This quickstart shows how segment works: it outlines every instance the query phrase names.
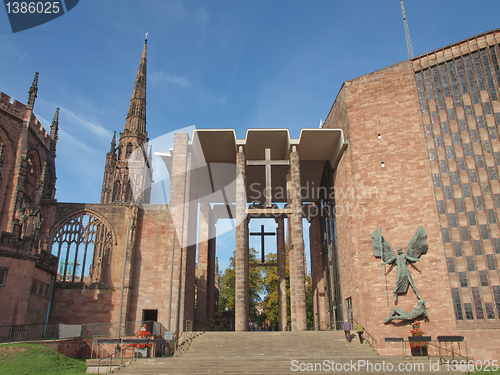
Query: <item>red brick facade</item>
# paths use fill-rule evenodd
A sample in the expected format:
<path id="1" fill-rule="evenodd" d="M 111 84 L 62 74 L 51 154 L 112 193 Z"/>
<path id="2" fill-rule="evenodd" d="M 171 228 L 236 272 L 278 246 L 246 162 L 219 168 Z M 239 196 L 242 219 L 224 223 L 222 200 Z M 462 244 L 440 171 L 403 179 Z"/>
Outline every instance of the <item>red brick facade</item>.
<path id="1" fill-rule="evenodd" d="M 457 171 L 455 160 L 464 155 L 460 145 L 469 141 L 463 128 L 459 129 L 459 118 L 473 118 L 462 112 L 470 99 L 462 93 L 461 104 L 453 103 L 453 73 L 450 65 L 445 67 L 447 60 L 471 53 L 491 45 L 490 56 L 498 56 L 497 33 L 492 32 L 444 49 L 381 70 L 347 82 L 343 86 L 324 125 L 328 128 L 342 128 L 349 145 L 335 173 L 334 183 L 336 194 L 338 246 L 343 299 L 352 298 L 353 314 L 378 341 L 381 352 L 385 346 L 384 337 L 408 337 L 411 327 L 407 325 L 384 325 L 382 321 L 395 306 L 392 291 L 395 284 L 396 270 L 391 271 L 384 282 L 380 259 L 373 256 L 370 234 L 381 226 L 383 235 L 393 248 L 400 245 L 405 249 L 420 224 L 427 230 L 429 250 L 416 265 L 421 273 L 410 268 L 415 283 L 427 306 L 429 321 L 423 323 L 422 329 L 435 339 L 439 335 L 463 335 L 474 358 L 490 359 L 498 358 L 497 332 L 500 327 L 497 310 L 493 319 L 488 319 L 476 310 L 477 315 L 457 320 L 451 288 L 457 288 L 456 273 L 448 268 L 449 258 L 453 257 L 452 242 L 461 240 L 460 233 L 439 209 L 437 202 L 446 198 L 435 177 L 443 163 L 429 157 L 436 146 L 439 160 L 445 159 L 450 172 Z M 486 207 L 496 211 L 493 195 L 498 191 L 498 180 L 484 173 L 480 179 L 489 183 L 491 188 L 483 193 Z M 409 313 L 418 300 L 410 287 L 408 295 L 400 297 L 398 307 Z M 430 83 L 447 82 L 443 74 L 446 70 L 451 76 L 451 84 L 446 83 L 434 90 L 428 108 L 424 108 L 422 95 L 429 97 Z M 425 125 L 434 122 L 428 115 L 435 110 L 441 120 L 431 137 Z M 482 102 L 491 103 L 493 113 L 500 113 L 500 103 L 481 91 Z M 483 233 L 483 252 L 493 254 L 498 265 L 498 255 Z M 480 298 L 485 302 L 496 304 L 488 288 L 482 288 Z M 498 238 L 498 225 L 493 217 L 488 228 L 491 238 Z M 472 255 L 472 243 L 462 236 L 462 247 L 466 255 Z M 498 268 L 488 272 L 490 285 L 498 285 Z M 446 174 L 442 166 L 441 182 L 443 186 L 455 184 Z M 469 270 L 469 282 L 472 287 L 478 286 L 476 273 Z M 473 240 L 482 238 L 472 222 L 469 229 Z M 497 166 L 489 150 L 485 155 L 486 165 Z M 467 227 L 467 218 L 457 210 L 459 225 Z M 460 184 L 469 183 L 467 173 L 459 172 Z M 433 100 L 439 100 L 440 96 L 444 97 L 442 106 L 433 110 Z M 463 260 L 460 252 L 454 260 L 458 272 Z M 462 303 L 471 302 L 472 298 L 461 290 Z M 500 146 L 497 137 L 490 140 L 494 152 Z M 423 72 L 425 80 L 420 88 L 417 82 L 419 72 Z M 462 198 L 458 181 L 453 199 Z M 485 113 L 487 125 L 495 125 L 495 119 Z M 475 259 L 477 270 L 486 269 L 481 260 Z M 476 123 L 468 120 L 470 129 L 476 129 Z M 492 90 L 498 91 L 498 85 L 491 80 Z M 447 152 L 438 150 L 443 140 Z M 448 206 L 447 210 L 455 215 L 455 206 Z M 486 336 L 491 345 L 485 348 L 483 343 Z M 452 240 L 446 238 L 450 225 Z M 488 137 L 480 134 L 484 146 Z M 467 211 L 473 206 L 465 199 Z M 450 116 L 450 110 L 455 111 L 457 116 Z M 454 135 L 460 133 L 461 141 Z M 457 66 L 463 60 L 455 60 Z M 481 114 L 476 106 L 476 114 Z"/>

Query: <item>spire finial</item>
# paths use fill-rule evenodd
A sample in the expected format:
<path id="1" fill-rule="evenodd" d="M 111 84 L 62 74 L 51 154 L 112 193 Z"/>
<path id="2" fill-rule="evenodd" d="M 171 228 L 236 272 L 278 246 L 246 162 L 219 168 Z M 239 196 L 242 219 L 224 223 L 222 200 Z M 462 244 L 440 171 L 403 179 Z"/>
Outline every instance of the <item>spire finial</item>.
<path id="1" fill-rule="evenodd" d="M 29 97 L 27 107 L 32 108 L 33 108 L 37 95 L 38 87 L 38 78 L 39 72 L 37 71 L 29 91 Z"/>
<path id="2" fill-rule="evenodd" d="M 148 33 L 146 33 L 145 38 L 145 42 L 147 42 L 148 37 Z"/>
<path id="3" fill-rule="evenodd" d="M 113 153 L 115 152 L 116 146 L 116 131 L 114 131 L 114 133 L 111 144 L 110 152 Z"/>
<path id="4" fill-rule="evenodd" d="M 59 116 L 59 107 L 57 107 L 53 120 L 51 126 L 51 133 L 50 135 L 53 140 L 57 140 L 58 138 L 58 134 Z"/>

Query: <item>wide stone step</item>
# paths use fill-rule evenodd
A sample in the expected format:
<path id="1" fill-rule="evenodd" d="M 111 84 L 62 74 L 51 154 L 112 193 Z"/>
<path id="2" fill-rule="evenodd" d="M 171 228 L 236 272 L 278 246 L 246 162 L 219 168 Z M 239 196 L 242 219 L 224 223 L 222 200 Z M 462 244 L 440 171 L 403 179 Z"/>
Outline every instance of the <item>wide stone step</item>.
<path id="1" fill-rule="evenodd" d="M 343 374 L 449 374 L 458 374 L 454 371 L 447 371 L 446 366 L 438 364 L 436 358 L 427 359 L 427 357 L 409 358 L 394 356 L 380 356 L 366 344 L 360 344 L 356 337 L 352 342 L 346 342 L 343 332 L 220 332 L 190 333 L 184 337 L 185 341 L 178 350 L 177 357 L 140 359 L 121 369 L 113 372 L 119 374 L 169 375 L 206 374 L 236 375 L 243 374 L 276 375 L 306 372 L 333 372 Z"/>
<path id="2" fill-rule="evenodd" d="M 377 360 L 369 359 L 352 361 L 346 360 L 340 360 L 334 361 L 322 359 L 306 359 L 299 361 L 288 360 L 252 361 L 241 361 L 237 362 L 225 361 L 213 361 L 209 363 L 177 363 L 173 361 L 167 361 L 154 365 L 140 360 L 123 369 L 114 372 L 121 374 L 167 375 L 206 374 L 254 374 L 271 375 L 290 374 L 296 372 L 333 372 L 343 374 L 411 374 L 457 374 L 457 372 L 449 371 L 442 365 L 438 367 L 436 361 L 429 362 L 426 358 L 419 361 L 397 361 L 381 358 Z"/>

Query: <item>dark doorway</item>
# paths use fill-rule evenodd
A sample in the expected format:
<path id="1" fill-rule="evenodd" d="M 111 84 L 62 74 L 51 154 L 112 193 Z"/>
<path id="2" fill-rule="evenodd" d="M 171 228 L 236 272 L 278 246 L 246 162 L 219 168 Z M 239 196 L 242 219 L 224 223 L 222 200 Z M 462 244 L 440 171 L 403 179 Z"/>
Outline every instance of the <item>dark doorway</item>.
<path id="1" fill-rule="evenodd" d="M 157 309 L 155 310 L 143 310 L 143 321 L 154 321 L 156 322 L 158 318 L 158 311 Z"/>
<path id="2" fill-rule="evenodd" d="M 155 310 L 143 310 L 143 322 L 147 322 L 146 327 L 147 331 L 152 332 L 153 332 L 153 322 L 157 322 L 158 315 L 158 311 L 157 309 Z"/>

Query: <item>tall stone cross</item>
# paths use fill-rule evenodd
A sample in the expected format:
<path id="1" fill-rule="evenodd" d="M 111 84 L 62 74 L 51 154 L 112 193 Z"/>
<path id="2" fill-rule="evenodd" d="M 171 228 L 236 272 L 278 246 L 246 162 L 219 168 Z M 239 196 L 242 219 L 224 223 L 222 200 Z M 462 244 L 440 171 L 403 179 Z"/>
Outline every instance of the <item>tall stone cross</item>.
<path id="1" fill-rule="evenodd" d="M 271 174 L 271 166 L 276 165 L 289 165 L 289 160 L 271 160 L 271 151 L 268 147 L 265 150 L 265 160 L 255 160 L 247 161 L 247 165 L 265 165 L 265 177 L 266 181 L 265 196 L 266 201 L 265 204 L 266 208 L 272 208 L 272 197 Z"/>
<path id="2" fill-rule="evenodd" d="M 261 225 L 261 231 L 259 232 L 250 232 L 250 235 L 259 236 L 261 236 L 261 261 L 263 265 L 265 262 L 265 236 L 270 236 L 270 235 L 274 236 L 277 234 L 274 232 L 265 232 L 264 227 L 264 225 Z"/>

